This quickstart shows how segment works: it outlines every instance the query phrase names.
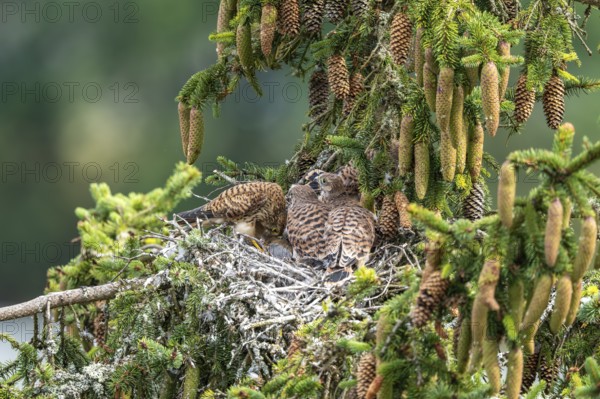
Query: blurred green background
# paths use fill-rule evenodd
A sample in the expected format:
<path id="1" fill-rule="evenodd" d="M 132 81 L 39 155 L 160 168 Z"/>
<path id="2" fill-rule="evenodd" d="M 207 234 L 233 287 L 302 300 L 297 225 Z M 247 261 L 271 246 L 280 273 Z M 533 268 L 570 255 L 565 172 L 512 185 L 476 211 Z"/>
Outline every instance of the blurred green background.
<path id="1" fill-rule="evenodd" d="M 190 75 L 216 61 L 215 46 L 206 39 L 215 26 L 218 1 L 181 0 L 177 2 L 146 0 L 142 2 L 3 2 L 0 6 L 0 122 L 1 252 L 0 305 L 19 302 L 42 293 L 47 267 L 65 263 L 78 251 L 77 245 L 70 242 L 77 235 L 74 209 L 78 206 L 93 206 L 88 190 L 89 182 L 107 181 L 114 191 L 147 191 L 163 184 L 177 161 L 182 161 L 175 96 Z M 264 98 L 258 99 L 245 82 L 237 93 L 225 102 L 219 120 L 206 113 L 206 142 L 197 166 L 206 173 L 214 169 L 216 155 L 222 155 L 237 161 L 280 163 L 290 156 L 294 145 L 302 137 L 301 125 L 306 122 L 307 92 L 305 83 L 283 70 L 258 75 L 267 86 Z M 501 131 L 495 139 L 486 138 L 486 149 L 500 159 L 514 149 L 526 147 L 550 147 L 552 132 L 546 127 L 539 103 L 524 133 L 506 142 L 506 132 Z M 600 94 L 568 98 L 566 119 L 575 123 L 580 139 L 584 133 L 594 140 L 599 139 Z M 600 77 L 600 55 L 588 57 L 578 44 L 583 67 L 570 66 L 572 74 Z M 600 41 L 600 12 L 595 12 L 589 22 L 590 44 L 594 49 Z M 197 206 L 198 200 L 190 200 L 180 208 Z M 209 191 L 204 186 L 197 191 L 200 195 Z"/>

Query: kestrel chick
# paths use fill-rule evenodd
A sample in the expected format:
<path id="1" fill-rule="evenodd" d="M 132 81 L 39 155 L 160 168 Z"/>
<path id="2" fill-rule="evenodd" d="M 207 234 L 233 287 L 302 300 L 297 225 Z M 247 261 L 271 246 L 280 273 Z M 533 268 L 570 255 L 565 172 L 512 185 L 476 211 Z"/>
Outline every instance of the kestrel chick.
<path id="1" fill-rule="evenodd" d="M 326 251 L 328 255 L 329 269 L 335 282 L 346 277 L 351 273 L 353 265 L 361 266 L 366 263 L 375 240 L 375 218 L 372 213 L 359 205 L 356 198 L 345 193 L 345 187 L 341 177 L 333 174 L 322 174 L 319 179 L 323 202 L 333 208 L 328 215 L 325 233 Z"/>
<path id="2" fill-rule="evenodd" d="M 358 199 L 360 196 L 359 188 L 358 171 L 351 164 L 347 164 L 339 169 L 336 175 L 341 177 L 345 195 L 354 197 Z M 313 169 L 305 174 L 303 178 L 307 185 L 308 185 L 316 191 L 320 190 L 318 179 L 322 175 L 328 173 L 320 169 Z"/>
<path id="3" fill-rule="evenodd" d="M 282 233 L 286 222 L 286 204 L 284 194 L 280 186 L 276 183 L 264 182 L 250 182 L 232 187 L 219 194 L 215 199 L 200 207 L 177 214 L 180 218 L 189 222 L 202 221 L 202 226 L 223 223 L 233 223 L 235 231 L 258 238 L 267 235 L 278 235 Z"/>
<path id="4" fill-rule="evenodd" d="M 293 248 L 293 254 L 295 259 L 300 260 L 305 259 L 324 260 L 326 253 L 326 244 L 324 236 L 326 223 L 331 207 L 324 204 L 319 201 L 316 193 L 309 185 L 294 185 L 290 189 L 287 195 L 288 204 L 287 221 L 287 231 L 288 239 Z"/>

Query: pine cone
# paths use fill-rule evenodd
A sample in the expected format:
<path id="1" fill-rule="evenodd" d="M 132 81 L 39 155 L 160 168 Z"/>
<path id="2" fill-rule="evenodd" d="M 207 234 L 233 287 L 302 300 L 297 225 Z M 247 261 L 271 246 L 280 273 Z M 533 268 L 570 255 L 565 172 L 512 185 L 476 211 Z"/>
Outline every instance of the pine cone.
<path id="1" fill-rule="evenodd" d="M 358 395 L 356 387 L 354 387 L 350 389 L 345 396 L 345 399 L 360 399 Z"/>
<path id="2" fill-rule="evenodd" d="M 398 210 L 395 203 L 393 196 L 389 195 L 384 197 L 381 209 L 378 220 L 378 224 L 377 228 L 380 235 L 383 240 L 390 240 L 394 238 L 397 234 L 399 225 L 399 217 Z"/>
<path id="3" fill-rule="evenodd" d="M 398 65 L 403 65 L 407 60 L 412 37 L 412 23 L 406 14 L 401 12 L 394 15 L 391 25 L 390 38 L 390 49 L 394 62 Z"/>
<path id="4" fill-rule="evenodd" d="M 518 11 L 518 2 L 515 0 L 502 0 L 506 13 L 508 17 L 508 21 L 507 22 L 515 19 L 517 15 Z"/>
<path id="5" fill-rule="evenodd" d="M 221 33 L 226 32 L 229 28 L 229 23 L 232 17 L 235 10 L 235 4 L 232 4 L 231 0 L 221 0 L 218 13 L 217 24 L 217 33 Z M 224 42 L 217 42 L 217 54 L 220 59 L 223 55 L 226 45 Z"/>
<path id="6" fill-rule="evenodd" d="M 282 17 L 278 19 L 278 28 L 283 35 L 287 35 L 293 37 L 298 35 L 300 31 L 300 11 L 299 7 L 298 0 L 283 0 L 280 6 L 280 10 L 279 15 Z"/>
<path id="7" fill-rule="evenodd" d="M 203 144 L 204 140 L 204 122 L 203 117 L 202 110 L 195 107 L 193 107 L 190 112 L 190 127 L 189 140 L 187 152 L 187 163 L 191 165 L 191 164 L 195 163 L 202 149 Z"/>
<path id="8" fill-rule="evenodd" d="M 410 202 L 404 193 L 397 191 L 394 197 L 394 200 L 397 210 L 399 217 L 399 224 L 401 228 L 408 229 L 412 229 L 412 221 L 410 215 L 406 209 Z"/>
<path id="9" fill-rule="evenodd" d="M 361 17 L 365 15 L 368 10 L 369 6 L 369 0 L 351 0 L 351 9 L 353 14 L 359 17 Z"/>
<path id="10" fill-rule="evenodd" d="M 356 391 L 359 399 L 364 399 L 367 393 L 369 387 L 372 382 L 376 376 L 376 358 L 374 354 L 370 353 L 366 353 L 361 356 L 358 369 L 357 376 L 357 380 L 358 382 Z"/>
<path id="11" fill-rule="evenodd" d="M 364 91 L 364 77 L 360 72 L 356 72 L 351 76 L 350 81 L 349 95 L 344 100 L 344 106 L 343 110 L 344 114 L 348 115 L 352 110 L 355 106 L 357 97 Z"/>
<path id="12" fill-rule="evenodd" d="M 328 61 L 328 80 L 331 90 L 338 99 L 343 99 L 348 96 L 350 92 L 349 75 L 345 58 L 341 55 L 337 54 L 330 57 Z"/>
<path id="13" fill-rule="evenodd" d="M 429 143 L 422 141 L 418 141 L 414 146 L 414 157 L 415 189 L 418 199 L 424 199 L 428 189 L 430 173 L 430 164 L 431 162 L 429 148 Z"/>
<path id="14" fill-rule="evenodd" d="M 416 301 L 416 305 L 411 312 L 411 319 L 414 326 L 418 328 L 424 326 L 430 318 L 432 314 L 435 310 L 442 302 L 449 284 L 449 280 L 441 278 L 441 271 L 435 269 L 428 277 L 426 281 L 422 284 Z"/>
<path id="15" fill-rule="evenodd" d="M 329 85 L 326 73 L 321 70 L 315 70 L 311 76 L 309 83 L 309 98 L 310 116 L 316 119 L 326 111 L 329 97 Z"/>
<path id="16" fill-rule="evenodd" d="M 179 102 L 178 107 L 179 118 L 180 128 L 180 133 L 184 156 L 187 156 L 187 151 L 189 139 L 190 123 L 190 110 L 183 102 Z"/>
<path id="17" fill-rule="evenodd" d="M 250 24 L 246 23 L 239 23 L 236 34 L 236 46 L 239 59 L 242 66 L 246 71 L 251 71 L 254 67 L 254 57 L 252 49 L 252 44 L 251 29 Z"/>
<path id="18" fill-rule="evenodd" d="M 309 0 L 306 5 L 304 14 L 303 19 L 303 25 L 307 33 L 311 35 L 318 34 L 321 30 L 325 4 L 325 0 Z"/>
<path id="19" fill-rule="evenodd" d="M 493 61 L 486 62 L 481 70 L 480 83 L 482 94 L 482 103 L 486 126 L 489 134 L 494 137 L 498 129 L 500 120 L 500 110 L 499 85 L 499 74 L 496 66 Z"/>
<path id="20" fill-rule="evenodd" d="M 307 152 L 303 152 L 298 155 L 298 159 L 296 163 L 300 175 L 304 175 L 315 163 L 316 162 L 316 158 L 315 158 L 308 153 Z"/>
<path id="21" fill-rule="evenodd" d="M 546 118 L 547 124 L 551 129 L 556 130 L 562 122 L 565 108 L 564 98 L 565 92 L 564 84 L 561 78 L 556 73 L 555 72 L 545 86 L 543 94 L 543 107 Z"/>
<path id="22" fill-rule="evenodd" d="M 467 220 L 475 221 L 482 218 L 484 213 L 485 199 L 485 194 L 482 185 L 478 183 L 473 184 L 473 185 L 469 195 L 465 199 L 463 203 L 463 215 Z"/>
<path id="23" fill-rule="evenodd" d="M 346 10 L 348 6 L 348 0 L 326 0 L 325 7 L 325 15 L 332 23 L 336 24 L 340 22 L 344 17 Z"/>
<path id="24" fill-rule="evenodd" d="M 541 380 L 545 380 L 547 384 L 546 386 L 545 393 L 548 394 L 551 390 L 554 383 L 557 379 L 559 370 L 559 364 L 558 359 L 554 360 L 550 360 L 545 356 L 541 356 L 540 362 L 538 370 L 539 378 Z"/>
<path id="25" fill-rule="evenodd" d="M 277 17 L 277 9 L 271 4 L 267 4 L 262 7 L 261 22 L 260 31 L 261 47 L 263 54 L 267 57 L 271 54 L 272 50 L 272 46 L 275 34 Z"/>
<path id="26" fill-rule="evenodd" d="M 94 330 L 94 335 L 99 345 L 104 345 L 106 341 L 107 329 L 107 315 L 105 309 L 105 304 L 99 307 L 99 312 L 95 318 L 93 322 Z"/>
<path id="27" fill-rule="evenodd" d="M 521 393 L 523 394 L 527 393 L 533 384 L 536 379 L 540 355 L 539 352 L 535 352 L 526 358 L 524 363 L 523 376 L 521 388 Z"/>
<path id="28" fill-rule="evenodd" d="M 303 347 L 302 342 L 295 334 L 292 338 L 292 339 L 288 348 L 287 354 L 287 358 L 290 359 Z"/>
<path id="29" fill-rule="evenodd" d="M 527 121 L 532 113 L 536 98 L 534 89 L 528 90 L 527 87 L 527 74 L 523 73 L 519 78 L 516 86 L 514 103 L 515 103 L 514 117 L 517 123 L 521 124 Z"/>

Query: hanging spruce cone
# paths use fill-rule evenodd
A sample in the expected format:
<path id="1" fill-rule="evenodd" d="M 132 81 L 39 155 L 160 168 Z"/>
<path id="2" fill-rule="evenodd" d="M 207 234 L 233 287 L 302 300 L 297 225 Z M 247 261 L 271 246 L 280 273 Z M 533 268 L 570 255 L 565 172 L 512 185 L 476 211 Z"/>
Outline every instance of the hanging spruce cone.
<path id="1" fill-rule="evenodd" d="M 398 65 L 402 65 L 406 62 L 409 52 L 412 36 L 412 23 L 406 14 L 400 12 L 394 15 L 391 25 L 390 38 L 390 49 L 394 62 Z"/>
<path id="2" fill-rule="evenodd" d="M 429 143 L 425 141 L 420 141 L 414 144 L 414 157 L 415 163 L 414 167 L 415 179 L 415 190 L 418 198 L 422 200 L 425 196 L 427 192 L 430 174 L 430 162 Z"/>
<path id="3" fill-rule="evenodd" d="M 350 92 L 349 75 L 345 58 L 341 55 L 336 54 L 330 57 L 328 61 L 328 80 L 331 90 L 338 99 L 343 99 L 348 96 Z"/>
<path id="4" fill-rule="evenodd" d="M 499 85 L 499 76 L 497 68 L 494 62 L 490 61 L 485 63 L 481 72 L 480 83 L 482 94 L 482 103 L 486 126 L 489 134 L 494 137 L 498 129 L 500 120 L 500 110 Z"/>
<path id="5" fill-rule="evenodd" d="M 325 17 L 335 24 L 341 22 L 345 15 L 348 5 L 348 0 L 326 0 L 325 7 Z"/>
<path id="6" fill-rule="evenodd" d="M 454 88 L 454 70 L 449 67 L 442 67 L 439 74 L 437 82 L 436 104 L 435 109 L 437 123 L 442 133 L 445 132 L 450 135 L 449 127 L 452 108 Z"/>
<path id="7" fill-rule="evenodd" d="M 534 352 L 533 354 L 529 355 L 526 359 L 524 363 L 522 384 L 521 387 L 521 393 L 526 394 L 529 390 L 535 381 L 537 376 L 537 372 L 539 361 L 540 356 L 539 352 Z"/>
<path id="8" fill-rule="evenodd" d="M 395 193 L 394 200 L 399 217 L 399 224 L 401 228 L 406 229 L 412 229 L 412 221 L 410 215 L 406 209 L 410 202 L 404 193 L 399 191 Z"/>
<path id="9" fill-rule="evenodd" d="M 555 198 L 551 203 L 548 208 L 544 244 L 546 265 L 553 267 L 556 263 L 560 246 L 563 215 L 564 210 L 560 199 Z"/>
<path id="10" fill-rule="evenodd" d="M 423 86 L 423 66 L 425 62 L 424 54 L 422 48 L 424 31 L 424 27 L 417 27 L 416 32 L 414 50 L 414 57 L 413 55 L 414 63 L 414 68 L 416 75 L 416 81 L 419 86 Z"/>
<path id="11" fill-rule="evenodd" d="M 365 398 L 369 387 L 372 382 L 376 376 L 376 358 L 374 354 L 370 353 L 366 353 L 361 356 L 358 369 L 357 376 L 357 382 L 358 382 L 356 390 L 359 398 L 361 399 Z"/>
<path id="12" fill-rule="evenodd" d="M 351 7 L 352 13 L 356 16 L 361 17 L 365 15 L 368 10 L 369 6 L 369 0 L 351 0 Z"/>
<path id="13" fill-rule="evenodd" d="M 280 7 L 280 17 L 278 26 L 282 34 L 294 37 L 298 35 L 300 31 L 300 11 L 299 7 L 298 0 L 282 0 Z"/>
<path id="14" fill-rule="evenodd" d="M 437 72 L 438 68 L 435 63 L 435 59 L 431 48 L 425 48 L 424 54 L 425 62 L 423 66 L 423 85 L 426 101 L 429 107 L 432 112 L 436 112 L 437 79 Z"/>
<path id="15" fill-rule="evenodd" d="M 204 122 L 203 117 L 202 110 L 195 107 L 193 107 L 190 112 L 190 130 L 188 147 L 187 152 L 187 163 L 191 165 L 196 161 L 201 151 L 203 145 L 204 139 Z"/>
<path id="16" fill-rule="evenodd" d="M 325 0 L 309 0 L 305 7 L 305 11 L 303 17 L 303 25 L 307 33 L 311 35 L 318 34 L 321 30 L 323 18 L 325 4 Z"/>
<path id="17" fill-rule="evenodd" d="M 569 274 L 564 274 L 558 281 L 556 285 L 556 293 L 554 305 L 549 324 L 550 330 L 555 336 L 558 333 L 565 321 L 568 315 L 573 292 L 573 285 Z"/>
<path id="18" fill-rule="evenodd" d="M 516 18 L 518 11 L 518 1 L 514 0 L 502 0 L 505 10 L 506 13 L 508 17 L 508 21 L 507 22 L 514 20 Z"/>
<path id="19" fill-rule="evenodd" d="M 357 388 L 355 387 L 354 387 L 349 390 L 348 391 L 345 397 L 347 399 L 360 399 L 357 392 Z"/>
<path id="20" fill-rule="evenodd" d="M 261 47 L 263 54 L 267 57 L 271 54 L 272 50 L 272 46 L 275 34 L 277 17 L 277 11 L 276 7 L 271 4 L 267 4 L 262 7 L 261 20 L 260 31 Z"/>
<path id="21" fill-rule="evenodd" d="M 406 176 L 413 166 L 413 150 L 414 146 L 413 142 L 414 136 L 414 119 L 412 115 L 406 113 L 401 120 L 398 150 L 398 165 L 399 175 L 402 177 Z"/>
<path id="22" fill-rule="evenodd" d="M 545 393 L 548 394 L 551 390 L 554 383 L 557 379 L 559 370 L 559 366 L 558 359 L 552 360 L 545 356 L 541 356 L 540 362 L 538 370 L 539 378 L 541 380 L 545 380 L 547 384 L 546 386 Z"/>
<path id="23" fill-rule="evenodd" d="M 554 130 L 558 128 L 562 122 L 564 114 L 565 106 L 564 100 L 565 90 L 563 81 L 555 72 L 545 86 L 543 94 L 543 107 L 548 127 Z"/>
<path id="24" fill-rule="evenodd" d="M 231 0 L 221 0 L 218 13 L 217 24 L 217 33 L 221 33 L 225 32 L 229 30 L 229 23 L 234 14 L 235 8 L 235 2 Z M 220 59 L 223 56 L 226 45 L 224 42 L 217 42 L 217 54 Z"/>
<path id="25" fill-rule="evenodd" d="M 399 224 L 399 216 L 395 201 L 393 196 L 389 195 L 384 197 L 377 223 L 378 223 L 377 229 L 380 236 L 383 240 L 392 240 L 397 235 Z"/>
<path id="26" fill-rule="evenodd" d="M 484 214 L 485 200 L 485 194 L 482 185 L 479 183 L 474 183 L 469 194 L 465 199 L 463 205 L 463 216 L 467 219 L 473 221 L 478 220 L 482 218 Z"/>
<path id="27" fill-rule="evenodd" d="M 510 66 L 506 65 L 500 73 L 499 78 L 499 95 L 500 103 L 504 99 L 509 82 L 510 78 Z M 498 44 L 498 54 L 501 56 L 508 57 L 510 56 L 511 44 L 505 41 L 500 41 Z"/>
<path id="28" fill-rule="evenodd" d="M 469 139 L 467 155 L 467 165 L 472 181 L 478 181 L 481 171 L 483 159 L 483 153 L 484 139 L 485 137 L 483 128 L 480 122 L 478 120 L 475 126 L 470 125 L 468 128 L 469 130 Z"/>
<path id="29" fill-rule="evenodd" d="M 254 58 L 252 49 L 252 45 L 251 28 L 249 23 L 240 23 L 237 29 L 236 38 L 236 43 L 238 56 L 241 64 L 245 71 L 251 71 L 254 67 Z"/>
<path id="30" fill-rule="evenodd" d="M 578 249 L 573 265 L 572 280 L 577 281 L 581 279 L 587 271 L 592 261 L 595 252 L 598 232 L 595 216 L 587 216 L 583 222 L 579 240 Z"/>
<path id="31" fill-rule="evenodd" d="M 501 167 L 500 171 L 498 191 L 498 213 L 501 223 L 507 228 L 511 228 L 513 220 L 513 211 L 516 192 L 516 175 L 514 165 L 509 161 L 505 161 Z"/>
<path id="32" fill-rule="evenodd" d="M 329 86 L 327 74 L 321 70 L 315 70 L 311 76 L 309 83 L 309 98 L 310 116 L 316 119 L 326 111 L 327 109 L 329 94 Z"/>
<path id="33" fill-rule="evenodd" d="M 523 73 L 519 78 L 516 86 L 514 103 L 515 103 L 514 117 L 516 122 L 519 124 L 526 122 L 529 118 L 533 110 L 535 102 L 535 90 L 533 89 L 527 90 L 527 74 Z"/>
<path id="34" fill-rule="evenodd" d="M 421 287 L 415 305 L 410 314 L 413 325 L 418 328 L 424 326 L 430 318 L 432 314 L 442 302 L 449 284 L 448 279 L 443 279 L 439 270 L 434 270 L 428 277 Z"/>
<path id="35" fill-rule="evenodd" d="M 350 79 L 350 83 L 349 94 L 344 100 L 344 106 L 343 111 L 345 115 L 350 114 L 356 103 L 356 101 L 359 96 L 364 90 L 364 79 L 363 75 L 359 72 L 355 72 Z"/>
<path id="36" fill-rule="evenodd" d="M 184 154 L 184 156 L 187 156 L 187 150 L 189 141 L 190 121 L 190 110 L 183 102 L 179 102 L 178 107 L 179 119 L 181 140 Z"/>
<path id="37" fill-rule="evenodd" d="M 99 312 L 95 318 L 93 322 L 94 328 L 94 336 L 97 342 L 100 346 L 104 345 L 106 341 L 107 329 L 107 315 L 105 309 L 105 305 L 103 304 Z"/>

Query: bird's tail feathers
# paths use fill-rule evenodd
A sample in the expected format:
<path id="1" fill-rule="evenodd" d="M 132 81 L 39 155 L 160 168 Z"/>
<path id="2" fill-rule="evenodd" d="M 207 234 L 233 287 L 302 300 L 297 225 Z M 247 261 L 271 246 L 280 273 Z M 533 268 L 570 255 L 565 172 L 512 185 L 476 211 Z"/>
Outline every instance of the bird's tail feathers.
<path id="1" fill-rule="evenodd" d="M 178 213 L 175 215 L 180 219 L 182 219 L 188 222 L 194 222 L 197 220 L 208 220 L 214 218 L 213 212 L 207 210 L 203 207 L 199 207 L 191 210 Z"/>

